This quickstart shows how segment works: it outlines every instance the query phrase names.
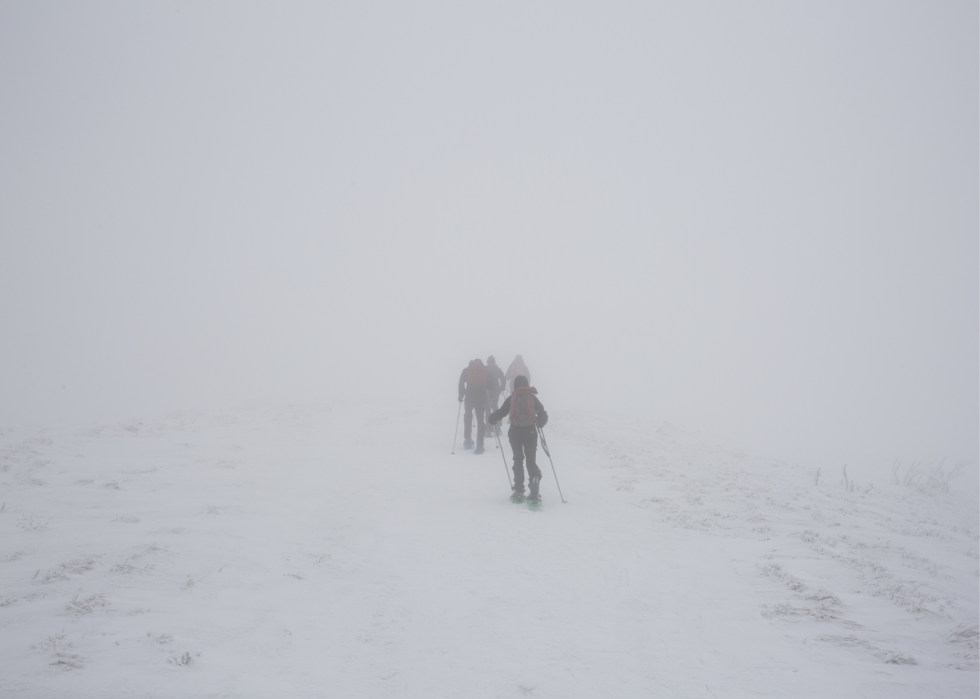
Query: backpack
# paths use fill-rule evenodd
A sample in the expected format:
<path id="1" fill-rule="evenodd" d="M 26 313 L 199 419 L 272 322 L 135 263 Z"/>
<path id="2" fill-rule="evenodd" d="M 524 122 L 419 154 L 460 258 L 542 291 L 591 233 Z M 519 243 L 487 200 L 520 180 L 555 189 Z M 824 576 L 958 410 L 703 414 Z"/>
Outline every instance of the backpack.
<path id="1" fill-rule="evenodd" d="M 467 373 L 467 385 L 470 387 L 486 387 L 488 383 L 489 373 L 486 367 L 478 360 L 474 360 L 470 362 Z"/>
<path id="2" fill-rule="evenodd" d="M 511 401 L 510 418 L 510 423 L 515 426 L 522 427 L 530 426 L 535 424 L 536 418 L 533 395 L 537 393 L 536 389 L 532 387 L 519 387 L 514 390 Z"/>

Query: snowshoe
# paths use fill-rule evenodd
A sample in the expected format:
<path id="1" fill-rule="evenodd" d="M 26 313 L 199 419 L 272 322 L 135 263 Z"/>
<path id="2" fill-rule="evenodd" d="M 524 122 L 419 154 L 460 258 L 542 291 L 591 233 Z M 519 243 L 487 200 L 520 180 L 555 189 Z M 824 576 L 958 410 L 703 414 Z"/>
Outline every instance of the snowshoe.
<path id="1" fill-rule="evenodd" d="M 514 503 L 522 503 L 525 501 L 525 497 L 523 484 L 518 485 L 513 488 L 513 492 L 509 500 Z"/>
<path id="2" fill-rule="evenodd" d="M 528 509 L 536 511 L 540 509 L 541 505 L 541 499 L 539 495 L 532 494 L 525 499 Z"/>
<path id="3" fill-rule="evenodd" d="M 485 450 L 483 446 L 479 446 L 475 449 L 474 454 L 483 454 Z"/>
<path id="4" fill-rule="evenodd" d="M 474 448 L 475 444 L 472 440 L 465 440 L 463 444 L 463 449 L 467 450 L 472 449 Z"/>

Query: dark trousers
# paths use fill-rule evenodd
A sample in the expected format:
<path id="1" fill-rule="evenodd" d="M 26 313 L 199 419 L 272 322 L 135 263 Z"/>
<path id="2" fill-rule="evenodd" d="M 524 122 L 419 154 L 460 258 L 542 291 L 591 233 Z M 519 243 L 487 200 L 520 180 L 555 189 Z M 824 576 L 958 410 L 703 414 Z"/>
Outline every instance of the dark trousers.
<path id="1" fill-rule="evenodd" d="M 513 469 L 515 485 L 523 486 L 524 478 L 524 470 L 523 465 L 526 459 L 529 479 L 541 479 L 541 471 L 536 465 L 537 431 L 533 425 L 526 427 L 511 427 L 508 433 L 509 440 L 514 454 L 514 462 Z"/>
<path id="2" fill-rule="evenodd" d="M 485 430 L 486 426 L 485 421 L 487 402 L 487 397 L 485 389 L 482 393 L 465 395 L 464 411 L 465 409 L 464 428 L 464 440 L 470 441 L 472 437 L 472 423 L 474 411 L 476 413 L 477 429 L 477 436 L 476 443 L 478 448 L 483 448 L 484 444 Z"/>

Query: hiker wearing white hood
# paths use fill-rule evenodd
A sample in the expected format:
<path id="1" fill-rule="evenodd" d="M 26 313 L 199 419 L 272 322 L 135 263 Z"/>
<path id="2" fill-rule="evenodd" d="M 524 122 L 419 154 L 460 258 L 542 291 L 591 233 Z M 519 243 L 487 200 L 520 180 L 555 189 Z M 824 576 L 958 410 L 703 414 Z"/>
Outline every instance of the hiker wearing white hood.
<path id="1" fill-rule="evenodd" d="M 511 363 L 506 373 L 505 378 L 509 382 L 511 390 L 513 391 L 515 385 L 513 380 L 518 376 L 524 376 L 528 381 L 528 385 L 530 385 L 531 376 L 528 369 L 522 358 L 522 355 L 516 355 L 515 359 Z"/>

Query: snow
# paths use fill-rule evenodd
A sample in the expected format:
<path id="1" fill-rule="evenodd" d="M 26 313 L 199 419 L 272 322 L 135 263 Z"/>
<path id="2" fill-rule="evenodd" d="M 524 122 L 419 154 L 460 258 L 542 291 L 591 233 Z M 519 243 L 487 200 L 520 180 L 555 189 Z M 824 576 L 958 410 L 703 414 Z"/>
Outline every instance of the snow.
<path id="1" fill-rule="evenodd" d="M 491 442 L 485 455 L 450 451 L 455 402 L 410 407 L 365 404 L 238 409 L 75 429 L 5 430 L 0 443 L 0 694 L 31 697 L 181 696 L 290 697 L 829 697 L 977 697 L 978 517 L 976 497 L 947 492 L 941 479 L 905 484 L 902 472 L 856 483 L 823 468 L 819 485 L 813 470 L 749 454 L 675 426 L 610 415 L 553 411 L 547 433 L 567 505 L 559 501 L 551 466 L 541 451 L 543 508 L 537 513 L 511 503 L 501 454 Z"/>

